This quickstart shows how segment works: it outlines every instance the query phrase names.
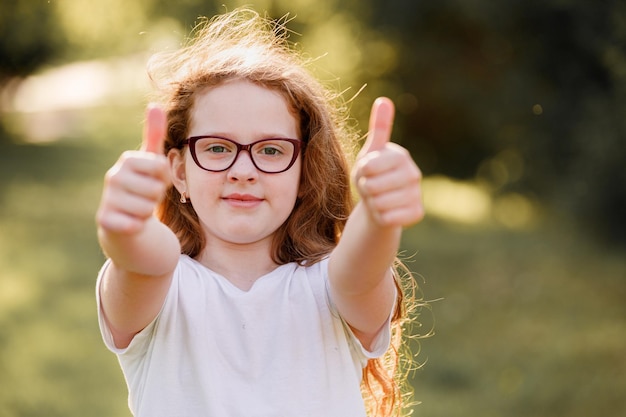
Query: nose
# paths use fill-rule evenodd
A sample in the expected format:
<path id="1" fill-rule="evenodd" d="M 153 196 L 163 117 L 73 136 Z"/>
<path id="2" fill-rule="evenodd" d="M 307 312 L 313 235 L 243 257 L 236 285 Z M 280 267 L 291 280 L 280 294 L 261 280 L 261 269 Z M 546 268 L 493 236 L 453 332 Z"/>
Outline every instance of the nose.
<path id="1" fill-rule="evenodd" d="M 251 157 L 248 151 L 247 150 L 239 152 L 233 164 L 228 170 L 228 179 L 231 181 L 247 181 L 254 182 L 258 177 L 259 172 L 252 161 Z"/>

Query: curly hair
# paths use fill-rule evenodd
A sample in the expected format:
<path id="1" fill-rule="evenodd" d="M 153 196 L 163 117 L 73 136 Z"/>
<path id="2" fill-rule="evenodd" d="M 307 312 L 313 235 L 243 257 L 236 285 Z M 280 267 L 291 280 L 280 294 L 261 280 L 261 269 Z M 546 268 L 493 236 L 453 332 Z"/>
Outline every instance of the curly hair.
<path id="1" fill-rule="evenodd" d="M 319 82 L 308 70 L 308 64 L 302 56 L 288 41 L 287 18 L 271 20 L 248 8 L 241 8 L 203 21 L 194 30 L 190 42 L 174 53 L 157 56 L 150 62 L 149 70 L 167 114 L 167 134 L 164 152 L 184 148 L 183 141 L 187 138 L 194 101 L 198 94 L 231 80 L 246 80 L 283 95 L 299 125 L 301 136 L 305 143 L 298 199 L 292 213 L 275 234 L 271 256 L 278 265 L 293 262 L 309 265 L 320 261 L 335 248 L 354 205 L 354 198 L 350 183 L 351 156 L 360 136 L 349 122 L 347 107 L 341 96 Z M 402 274 L 397 273 L 398 299 L 397 308 L 392 319 L 393 335 L 392 346 L 382 359 L 370 360 L 364 371 L 362 389 L 370 415 L 387 416 L 400 414 L 403 397 L 397 380 L 400 354 L 402 327 L 411 313 L 413 289 L 405 284 L 413 281 L 410 276 L 401 283 Z M 191 204 L 182 204 L 177 189 L 171 185 L 158 209 L 158 217 L 173 230 L 180 240 L 183 253 L 195 258 L 206 246 L 197 215 Z"/>

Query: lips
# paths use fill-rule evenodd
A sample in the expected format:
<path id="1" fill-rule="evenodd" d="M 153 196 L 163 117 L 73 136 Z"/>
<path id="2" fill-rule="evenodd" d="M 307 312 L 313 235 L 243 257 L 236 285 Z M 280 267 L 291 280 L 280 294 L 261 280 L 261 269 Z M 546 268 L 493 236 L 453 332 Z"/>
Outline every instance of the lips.
<path id="1" fill-rule="evenodd" d="M 263 199 L 250 194 L 244 194 L 234 193 L 222 197 L 224 201 L 233 206 L 240 207 L 253 207 L 261 203 Z"/>

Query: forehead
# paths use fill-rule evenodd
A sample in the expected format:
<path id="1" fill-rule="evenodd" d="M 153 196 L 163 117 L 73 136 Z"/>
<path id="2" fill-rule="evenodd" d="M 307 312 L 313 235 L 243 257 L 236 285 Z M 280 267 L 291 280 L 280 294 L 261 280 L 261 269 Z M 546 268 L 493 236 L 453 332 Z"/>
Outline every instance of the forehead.
<path id="1" fill-rule="evenodd" d="M 191 115 L 189 136 L 213 134 L 218 134 L 238 139 L 256 140 L 267 136 L 280 137 L 300 138 L 298 121 L 291 110 L 291 107 L 284 95 L 275 90 L 264 87 L 246 80 L 231 80 L 197 93 Z"/>

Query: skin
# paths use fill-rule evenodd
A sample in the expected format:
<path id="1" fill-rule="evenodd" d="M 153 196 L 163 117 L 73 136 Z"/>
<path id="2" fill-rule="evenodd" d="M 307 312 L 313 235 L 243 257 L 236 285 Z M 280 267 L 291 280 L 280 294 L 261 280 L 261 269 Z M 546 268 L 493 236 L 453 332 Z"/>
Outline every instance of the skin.
<path id="1" fill-rule="evenodd" d="M 291 169 L 279 174 L 267 174 L 256 170 L 246 152 L 241 153 L 230 170 L 218 173 L 204 171 L 195 165 L 188 151 L 173 151 L 167 156 L 162 155 L 166 116 L 157 108 L 148 108 L 141 151 L 126 151 L 105 176 L 104 190 L 96 218 L 100 244 L 112 261 L 103 278 L 101 287 L 102 307 L 117 347 L 126 347 L 135 335 L 156 317 L 165 299 L 180 252 L 180 245 L 173 232 L 154 217 L 153 212 L 171 182 L 180 192 L 185 191 L 199 216 L 208 244 L 197 258 L 199 262 L 222 275 L 243 291 L 249 291 L 257 279 L 276 268 L 270 253 L 272 236 L 292 210 L 297 196 L 301 165 L 300 156 Z M 350 216 L 340 242 L 329 258 L 330 294 L 336 307 L 365 347 L 369 347 L 387 319 L 395 298 L 395 287 L 390 268 L 399 246 L 402 229 L 421 220 L 423 215 L 419 169 L 404 148 L 390 142 L 394 111 L 393 103 L 388 99 L 379 97 L 373 104 L 368 137 L 354 167 L 353 180 L 362 199 Z M 245 144 L 267 137 L 298 137 L 298 122 L 290 112 L 284 99 L 276 93 L 245 81 L 232 81 L 199 94 L 193 114 L 190 135 L 218 134 Z M 242 202 L 232 196 L 245 195 L 254 197 L 254 202 Z"/>

